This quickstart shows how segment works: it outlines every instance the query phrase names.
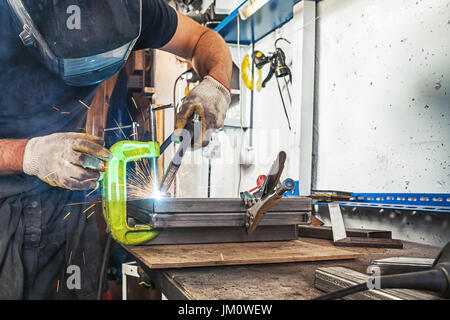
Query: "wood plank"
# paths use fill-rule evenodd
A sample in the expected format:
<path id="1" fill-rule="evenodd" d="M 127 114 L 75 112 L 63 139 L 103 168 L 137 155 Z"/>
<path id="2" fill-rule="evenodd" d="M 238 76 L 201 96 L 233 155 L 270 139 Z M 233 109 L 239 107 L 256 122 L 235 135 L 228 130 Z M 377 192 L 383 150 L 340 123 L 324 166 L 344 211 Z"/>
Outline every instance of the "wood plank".
<path id="1" fill-rule="evenodd" d="M 354 259 L 362 257 L 362 254 L 341 249 L 330 246 L 321 246 L 298 240 L 284 242 L 263 242 L 219 244 L 183 245 L 170 245 L 152 246 L 124 247 L 131 253 L 143 264 L 152 269 L 188 268 L 195 267 L 220 266 L 241 265 L 266 264 L 298 262 Z"/>
<path id="2" fill-rule="evenodd" d="M 129 201 L 128 204 L 151 212 L 152 213 L 182 213 L 191 212 L 195 213 L 212 212 L 246 212 L 246 207 L 241 199 L 192 199 L 170 198 L 156 201 L 150 200 L 141 200 Z M 312 209 L 312 203 L 310 198 L 304 197 L 290 197 L 288 198 L 284 198 L 269 211 L 278 212 L 304 212 L 302 211 L 310 212 Z"/>
<path id="3" fill-rule="evenodd" d="M 284 226 L 260 226 L 253 234 L 248 235 L 243 227 L 219 227 L 197 228 L 172 228 L 162 229 L 160 233 L 156 238 L 145 244 L 149 246 L 171 244 L 189 244 L 222 243 L 239 243 L 250 242 L 285 241 L 297 239 L 297 225 L 286 225 Z"/>
<path id="4" fill-rule="evenodd" d="M 320 239 L 333 240 L 332 228 L 328 226 L 320 226 L 300 225 L 298 231 L 299 229 L 299 236 L 301 237 L 316 238 Z M 378 230 L 359 229 L 349 228 L 345 228 L 348 237 L 376 238 L 392 239 L 392 231 Z"/>
<path id="5" fill-rule="evenodd" d="M 150 272 L 148 268 L 144 268 L 150 275 L 157 288 L 161 288 L 168 299 L 180 299 L 179 294 L 175 295 L 165 289 L 167 285 L 163 277 L 154 278 L 154 274 L 167 274 L 169 279 L 175 282 L 183 294 L 188 295 L 190 299 L 201 300 L 281 300 L 285 301 L 311 299 L 325 294 L 314 287 L 314 279 L 315 271 L 319 268 L 337 266 L 343 266 L 359 272 L 365 273 L 372 260 L 398 256 L 412 257 L 435 258 L 442 248 L 408 242 L 404 242 L 404 249 L 400 251 L 395 249 L 361 248 L 351 248 L 350 250 L 362 253 L 363 257 L 358 259 L 339 261 L 322 261 L 303 263 L 272 264 L 231 266 L 196 268 L 168 269 L 157 269 Z M 302 241 L 312 243 L 324 247 L 334 246 L 330 240 L 303 238 Z"/>
<path id="6" fill-rule="evenodd" d="M 401 240 L 393 239 L 368 238 L 348 237 L 335 242 L 333 243 L 337 246 L 350 247 L 359 247 L 382 248 L 386 248 L 403 249 L 403 243 Z"/>

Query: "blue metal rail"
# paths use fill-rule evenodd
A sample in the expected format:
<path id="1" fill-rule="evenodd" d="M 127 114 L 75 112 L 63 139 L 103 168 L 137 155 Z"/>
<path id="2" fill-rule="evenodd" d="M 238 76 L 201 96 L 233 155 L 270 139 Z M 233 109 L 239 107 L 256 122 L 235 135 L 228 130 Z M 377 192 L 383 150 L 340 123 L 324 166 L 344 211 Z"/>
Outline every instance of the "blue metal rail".
<path id="1" fill-rule="evenodd" d="M 380 203 L 394 205 L 401 205 L 424 206 L 445 206 L 450 208 L 450 194 L 435 194 L 413 193 L 353 193 L 350 202 Z"/>
<path id="2" fill-rule="evenodd" d="M 385 209 L 432 212 L 450 213 L 450 194 L 401 193 L 353 193 L 348 201 L 339 201 L 340 205 L 346 207 L 355 207 L 374 208 Z M 314 204 L 323 205 L 327 205 L 327 202 L 314 202 Z"/>

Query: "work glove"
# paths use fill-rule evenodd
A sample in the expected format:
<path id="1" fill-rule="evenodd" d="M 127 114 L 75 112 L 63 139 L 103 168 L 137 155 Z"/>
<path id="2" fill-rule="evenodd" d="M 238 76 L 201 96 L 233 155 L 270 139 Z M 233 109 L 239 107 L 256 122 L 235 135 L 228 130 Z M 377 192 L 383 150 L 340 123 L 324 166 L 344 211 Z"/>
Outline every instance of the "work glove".
<path id="1" fill-rule="evenodd" d="M 229 89 L 211 76 L 206 75 L 200 84 L 196 86 L 186 98 L 182 104 L 176 118 L 176 127 L 175 136 L 182 136 L 182 131 L 195 112 L 199 112 L 202 123 L 202 131 L 197 140 L 193 145 L 194 149 L 198 148 L 205 147 L 209 144 L 210 137 L 212 132 L 223 127 L 226 116 L 231 100 L 231 94 Z"/>
<path id="2" fill-rule="evenodd" d="M 81 133 L 57 133 L 50 135 L 31 139 L 27 144 L 25 150 L 23 164 L 23 170 L 25 174 L 36 176 L 45 182 L 52 186 L 72 190 L 86 190 L 98 188 L 98 182 L 105 167 L 104 161 L 111 160 L 112 156 L 108 149 L 103 147 L 103 140 L 97 137 Z"/>

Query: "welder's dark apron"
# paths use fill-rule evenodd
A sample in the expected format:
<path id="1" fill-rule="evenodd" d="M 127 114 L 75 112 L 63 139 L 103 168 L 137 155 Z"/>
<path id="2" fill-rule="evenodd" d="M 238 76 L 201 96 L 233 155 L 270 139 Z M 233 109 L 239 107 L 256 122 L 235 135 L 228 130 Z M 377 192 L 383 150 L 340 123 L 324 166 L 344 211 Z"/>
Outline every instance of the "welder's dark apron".
<path id="1" fill-rule="evenodd" d="M 85 211 L 91 205 L 92 198 L 86 198 L 85 192 L 73 192 L 49 186 L 37 178 L 24 175 L 0 176 L 0 299 L 89 299 L 95 296 L 102 252 L 94 215 L 90 216 L 92 209 Z M 8 6 L 5 1 L 0 1 L 0 139 L 23 139 L 46 135 L 58 132 L 79 132 L 85 125 L 87 110 L 79 101 L 90 104 L 95 94 L 96 87 L 77 88 L 66 86 L 56 77 L 50 73 L 35 60 L 21 43 Z M 69 265 L 77 267 L 68 269 Z M 73 203 L 84 203 L 78 206 Z"/>
<path id="2" fill-rule="evenodd" d="M 77 205 L 70 205 L 74 203 L 87 202 L 84 193 L 68 191 L 56 188 L 50 188 L 40 183 L 37 179 L 23 176 L 10 177 L 4 186 L 5 179 L 1 179 L 0 186 L 0 299 L 94 299 L 96 291 L 101 253 L 95 217 L 91 215 L 92 209 L 83 212 L 91 204 Z M 71 266 L 78 266 L 78 274 L 67 268 Z"/>

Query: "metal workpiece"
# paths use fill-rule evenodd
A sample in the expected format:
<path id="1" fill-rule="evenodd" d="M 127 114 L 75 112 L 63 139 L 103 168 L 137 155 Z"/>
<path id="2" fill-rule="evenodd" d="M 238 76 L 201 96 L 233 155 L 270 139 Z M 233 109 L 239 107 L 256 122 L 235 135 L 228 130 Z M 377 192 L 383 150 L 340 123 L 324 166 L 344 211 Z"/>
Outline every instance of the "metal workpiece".
<path id="1" fill-rule="evenodd" d="M 238 212 L 245 213 L 247 208 L 241 199 L 223 198 L 207 198 L 203 199 L 193 198 L 162 198 L 160 199 L 152 199 L 132 200 L 128 201 L 128 205 L 148 214 L 160 214 L 165 213 L 172 214 L 203 213 L 233 213 Z M 312 200 L 308 197 L 285 197 L 271 208 L 270 212 L 311 212 L 312 208 Z"/>
<path id="2" fill-rule="evenodd" d="M 297 225 L 306 225 L 311 223 L 311 199 L 306 197 L 293 197 L 291 198 L 283 198 L 272 207 L 261 222 L 259 227 L 252 235 L 248 235 L 245 228 L 245 224 L 247 208 L 241 199 L 192 199 L 170 198 L 128 201 L 128 215 L 139 223 L 148 224 L 160 232 L 157 237 L 145 245 L 166 244 L 247 242 L 252 241 L 282 241 L 293 240 L 298 237 Z"/>
<path id="3" fill-rule="evenodd" d="M 129 210 L 129 216 L 133 217 L 136 221 L 147 224 L 157 229 L 168 228 L 176 228 L 199 227 L 203 228 L 222 227 L 239 227 L 243 228 L 245 224 L 245 219 L 246 213 L 241 212 L 231 213 L 179 213 L 177 214 L 165 213 L 143 214 L 136 211 L 135 207 L 131 207 Z M 260 226 L 298 225 L 305 225 L 310 223 L 310 214 L 306 212 L 271 212 L 266 214 L 265 219 L 261 221 Z"/>
<path id="4" fill-rule="evenodd" d="M 334 202 L 328 204 L 330 215 L 331 222 L 332 226 L 333 240 L 335 243 L 346 238 L 347 238 L 344 222 L 340 208 L 339 203 L 334 203 Z"/>

